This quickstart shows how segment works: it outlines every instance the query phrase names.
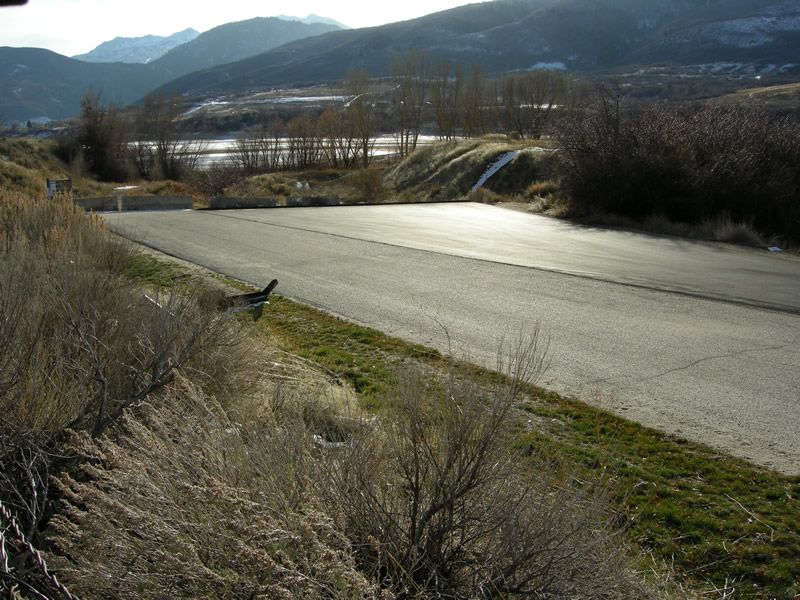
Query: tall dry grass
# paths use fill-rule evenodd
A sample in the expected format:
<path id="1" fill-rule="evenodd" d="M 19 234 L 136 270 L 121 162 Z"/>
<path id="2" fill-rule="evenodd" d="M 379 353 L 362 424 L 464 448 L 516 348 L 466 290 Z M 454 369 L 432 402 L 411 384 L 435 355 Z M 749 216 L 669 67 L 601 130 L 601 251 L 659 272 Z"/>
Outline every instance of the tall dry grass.
<path id="1" fill-rule="evenodd" d="M 355 567 L 350 542 L 308 492 L 307 466 L 311 448 L 302 419 L 283 421 L 272 412 L 270 398 L 288 392 L 277 385 L 249 407 L 259 413 L 258 420 L 237 421 L 214 399 L 182 377 L 171 391 L 169 404 L 144 404 L 135 416 L 127 414 L 120 423 L 120 436 L 93 441 L 87 434 L 72 434 L 68 448 L 82 457 L 80 472 L 60 475 L 55 482 L 63 497 L 63 509 L 51 520 L 46 539 L 54 549 L 47 559 L 70 589 L 82 597 L 113 598 L 378 598 L 378 590 Z"/>
<path id="2" fill-rule="evenodd" d="M 174 292 L 146 294 L 122 274 L 134 251 L 109 233 L 99 218 L 82 214 L 65 195 L 50 199 L 2 188 L 0 194 L 0 341 L 4 347 L 0 357 L 0 500 L 19 525 L 24 537 L 3 563 L 5 572 L 39 577 L 33 556 L 25 549 L 28 542 L 39 542 L 40 530 L 53 511 L 58 493 L 51 488 L 51 474 L 74 463 L 74 457 L 61 447 L 67 430 L 82 431 L 97 439 L 117 423 L 126 411 L 146 401 L 157 402 L 180 372 L 188 375 L 205 389 L 222 396 L 228 388 L 244 384 L 243 370 L 234 366 L 240 346 L 232 329 L 217 315 L 201 309 L 191 297 Z"/>

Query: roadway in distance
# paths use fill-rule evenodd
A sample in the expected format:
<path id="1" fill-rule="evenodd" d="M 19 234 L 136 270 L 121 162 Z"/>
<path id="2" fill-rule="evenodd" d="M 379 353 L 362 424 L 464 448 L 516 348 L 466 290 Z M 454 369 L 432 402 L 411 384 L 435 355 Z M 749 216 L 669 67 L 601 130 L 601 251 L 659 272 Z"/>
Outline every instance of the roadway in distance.
<path id="1" fill-rule="evenodd" d="M 271 278 L 280 279 L 278 293 L 398 337 L 447 351 L 452 340 L 454 353 L 493 367 L 500 339 L 537 327 L 550 338 L 549 368 L 540 383 L 549 389 L 573 396 L 649 426 L 692 439 L 789 474 L 800 474 L 800 261 L 767 252 L 629 232 L 583 227 L 485 205 L 462 203 L 239 210 L 118 213 L 104 215 L 115 231 L 158 250 L 262 287 Z"/>

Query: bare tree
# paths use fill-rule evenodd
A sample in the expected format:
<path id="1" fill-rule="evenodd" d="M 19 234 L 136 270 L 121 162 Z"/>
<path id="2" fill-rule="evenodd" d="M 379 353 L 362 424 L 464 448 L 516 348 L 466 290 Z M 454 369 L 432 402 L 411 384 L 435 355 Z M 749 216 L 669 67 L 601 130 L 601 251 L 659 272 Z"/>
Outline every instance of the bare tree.
<path id="1" fill-rule="evenodd" d="M 136 159 L 141 174 L 150 178 L 180 179 L 183 175 L 196 167 L 205 145 L 202 141 L 192 141 L 185 138 L 180 129 L 180 118 L 186 110 L 181 98 L 177 95 L 168 97 L 160 94 L 149 94 L 136 112 L 135 123 L 137 130 Z"/>
<path id="2" fill-rule="evenodd" d="M 345 111 L 335 111 L 327 108 L 320 116 L 317 125 L 322 147 L 322 154 L 329 165 L 335 168 L 348 168 L 353 166 L 357 160 L 359 151 L 356 142 L 354 122 Z"/>
<path id="3" fill-rule="evenodd" d="M 287 125 L 287 149 L 283 158 L 285 169 L 305 169 L 316 167 L 320 161 L 320 151 L 316 126 L 306 115 L 292 118 Z"/>
<path id="4" fill-rule="evenodd" d="M 481 134 L 484 130 L 484 116 L 482 107 L 486 90 L 486 76 L 479 66 L 473 64 L 470 68 L 469 75 L 465 84 L 463 99 L 461 103 L 461 119 L 463 127 L 463 133 L 465 137 L 470 138 Z"/>
<path id="5" fill-rule="evenodd" d="M 266 157 L 268 150 L 267 146 L 271 140 L 266 134 L 266 127 L 263 122 L 262 124 L 254 126 L 240 133 L 236 140 L 231 160 L 234 166 L 246 175 L 260 173 L 265 171 Z"/>
<path id="6" fill-rule="evenodd" d="M 525 133 L 525 120 L 523 115 L 522 100 L 522 79 L 520 75 L 516 74 L 506 74 L 501 81 L 500 114 L 500 118 L 503 128 L 509 133 L 515 133 L 523 137 Z"/>
<path id="7" fill-rule="evenodd" d="M 127 175 L 125 166 L 126 154 L 126 127 L 120 111 L 113 101 L 104 106 L 101 94 L 90 87 L 81 101 L 81 115 L 77 135 L 77 153 L 81 154 L 89 169 L 99 177 L 106 180 L 124 180 Z"/>
<path id="8" fill-rule="evenodd" d="M 418 140 L 428 92 L 429 60 L 427 53 L 423 50 L 409 49 L 404 57 L 397 56 L 390 67 L 391 78 L 394 88 L 396 121 L 398 144 L 398 149 L 401 156 L 405 156 L 415 149 Z"/>
<path id="9" fill-rule="evenodd" d="M 451 67 L 449 59 L 443 59 L 437 68 L 436 75 L 431 82 L 431 101 L 434 111 L 434 115 L 439 137 L 443 139 L 452 139 L 455 135 L 458 122 L 460 104 L 463 85 L 463 69 L 460 64 L 456 64 L 451 74 Z"/>
<path id="10" fill-rule="evenodd" d="M 526 129 L 532 138 L 538 139 L 543 135 L 544 129 L 556 109 L 568 97 L 569 81 L 567 75 L 562 72 L 541 69 L 529 72 L 521 80 L 521 99 L 523 103 L 523 111 Z"/>
<path id="11" fill-rule="evenodd" d="M 349 71 L 344 83 L 344 88 L 349 99 L 346 106 L 347 115 L 352 121 L 353 129 L 359 148 L 358 152 L 364 168 L 368 167 L 371 159 L 372 150 L 374 143 L 375 116 L 374 105 L 374 93 L 368 72 L 362 69 Z"/>

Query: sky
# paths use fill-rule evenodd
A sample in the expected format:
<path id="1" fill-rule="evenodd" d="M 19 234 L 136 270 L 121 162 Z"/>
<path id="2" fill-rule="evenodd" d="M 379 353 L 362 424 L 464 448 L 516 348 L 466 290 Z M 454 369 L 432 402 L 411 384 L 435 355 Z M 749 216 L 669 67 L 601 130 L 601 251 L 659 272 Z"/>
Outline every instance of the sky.
<path id="1" fill-rule="evenodd" d="M 354 28 L 374 26 L 418 17 L 480 0 L 417 0 L 356 2 L 351 0 L 294 0 L 290 1 L 252 0 L 28 0 L 27 5 L 0 7 L 0 46 L 45 48 L 66 56 L 86 53 L 105 41 L 118 37 L 137 37 L 149 34 L 164 36 L 189 28 L 202 32 L 221 24 L 258 17 L 289 15 L 302 18 L 312 14 L 327 17 Z"/>

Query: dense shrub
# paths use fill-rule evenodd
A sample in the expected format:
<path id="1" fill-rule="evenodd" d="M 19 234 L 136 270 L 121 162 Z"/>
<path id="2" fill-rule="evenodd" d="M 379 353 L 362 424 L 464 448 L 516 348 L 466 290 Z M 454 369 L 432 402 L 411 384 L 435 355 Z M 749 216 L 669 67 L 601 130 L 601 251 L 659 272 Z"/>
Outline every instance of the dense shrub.
<path id="1" fill-rule="evenodd" d="M 660 214 L 674 221 L 696 224 L 725 215 L 736 222 L 743 222 L 768 235 L 777 235 L 796 243 L 800 240 L 800 125 L 794 118 L 768 113 L 750 107 L 698 105 L 651 105 L 628 111 L 623 110 L 619 96 L 602 95 L 593 109 L 562 122 L 559 136 L 562 143 L 559 166 L 564 188 L 573 206 L 583 210 L 615 213 L 638 219 Z"/>

